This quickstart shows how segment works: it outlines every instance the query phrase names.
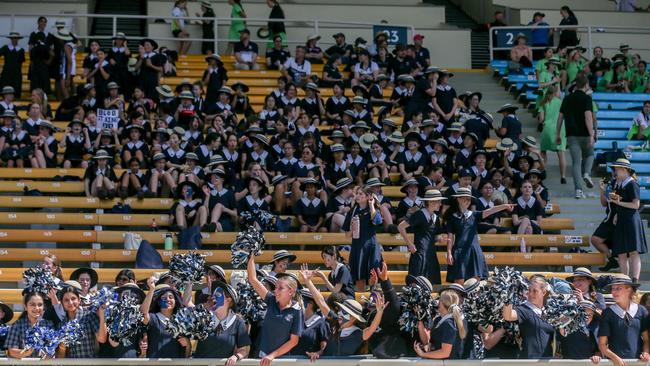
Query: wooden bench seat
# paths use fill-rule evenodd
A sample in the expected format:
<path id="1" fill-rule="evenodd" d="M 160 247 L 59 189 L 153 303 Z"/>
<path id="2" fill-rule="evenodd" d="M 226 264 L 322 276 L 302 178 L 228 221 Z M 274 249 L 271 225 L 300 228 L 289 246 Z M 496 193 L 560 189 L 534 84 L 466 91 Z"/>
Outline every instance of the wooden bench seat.
<path id="1" fill-rule="evenodd" d="M 22 273 L 29 268 L 5 268 L 0 271 L 0 282 L 7 283 L 16 283 L 23 280 Z M 94 268 L 98 275 L 100 284 L 113 284 L 117 274 L 123 269 L 119 268 Z M 404 285 L 408 271 L 396 270 L 391 270 L 388 274 L 393 285 Z M 162 269 L 134 269 L 132 270 L 138 280 L 143 280 L 153 275 L 167 271 Z M 560 278 L 564 279 L 573 274 L 570 272 L 523 272 L 524 276 L 529 277 L 534 274 L 541 274 L 550 277 Z M 69 278 L 75 268 L 65 268 L 62 270 L 64 278 Z M 241 268 L 236 270 L 230 269 L 225 269 L 227 278 L 230 278 L 232 272 L 237 271 L 243 272 L 246 268 Z M 319 286 L 325 284 L 319 277 L 314 276 L 312 281 Z M 446 277 L 447 271 L 441 271 L 441 277 L 444 281 Z M 297 270 L 288 270 L 290 272 L 300 276 Z M 325 275 L 329 275 L 330 270 L 322 270 Z M 594 274 L 596 277 L 600 274 Z"/>
<path id="2" fill-rule="evenodd" d="M 31 229 L 0 229 L 0 243 L 42 242 L 118 244 L 123 243 L 125 233 L 121 231 L 104 230 L 100 231 L 90 230 L 53 230 Z M 589 245 L 589 236 L 555 235 L 539 235 L 483 234 L 478 237 L 482 246 L 501 247 L 519 247 L 522 237 L 528 247 L 576 247 Z M 264 234 L 268 245 L 296 246 L 351 245 L 351 239 L 346 238 L 344 233 L 321 233 L 269 232 Z M 86 214 L 77 214 L 83 215 L 83 219 L 75 220 L 89 225 L 93 222 L 100 223 L 106 221 L 110 221 L 116 225 L 124 225 L 132 220 L 139 221 L 143 227 L 151 223 L 150 215 L 128 215 L 114 214 L 110 215 L 111 219 L 103 220 L 100 215 Z M 202 233 L 202 242 L 204 246 L 211 245 L 229 245 L 233 243 L 238 233 L 232 232 L 220 232 L 218 233 Z M 381 233 L 376 236 L 380 245 L 393 247 L 405 245 L 401 235 L 397 234 Z M 133 231 L 152 244 L 157 245 L 163 244 L 167 231 Z M 10 224 L 12 214 L 1 213 L 2 223 Z M 70 218 L 69 214 L 58 214 L 44 214 L 47 215 L 61 215 L 65 218 Z M 446 246 L 445 242 L 441 240 L 437 245 Z M 176 235 L 171 233 L 176 244 Z M 152 216 L 160 219 L 164 223 L 161 216 Z M 16 213 L 16 219 L 23 217 Z M 48 222 L 47 217 L 43 221 Z"/>
<path id="3" fill-rule="evenodd" d="M 0 260 L 11 261 L 22 261 L 39 260 L 48 253 L 56 254 L 62 261 L 89 262 L 135 262 L 136 250 L 110 249 L 64 249 L 2 248 L 0 252 Z M 549 253 L 535 252 L 531 253 L 509 252 L 484 252 L 488 266 L 543 266 L 547 265 L 564 266 L 588 266 L 604 264 L 605 256 L 599 253 Z M 199 250 L 198 252 L 206 255 L 206 261 L 210 263 L 230 263 L 231 255 L 231 250 Z M 297 256 L 296 263 L 304 263 L 322 265 L 322 259 L 319 251 L 292 251 Z M 383 252 L 383 257 L 390 265 L 408 265 L 410 254 L 406 252 Z M 158 250 L 166 263 L 176 253 L 186 253 L 186 250 Z M 267 263 L 271 261 L 273 256 L 273 250 L 267 250 L 256 259 L 260 263 Z M 437 252 L 438 259 L 441 264 L 446 264 L 445 252 Z M 341 252 L 342 256 L 347 260 L 349 252 Z"/>

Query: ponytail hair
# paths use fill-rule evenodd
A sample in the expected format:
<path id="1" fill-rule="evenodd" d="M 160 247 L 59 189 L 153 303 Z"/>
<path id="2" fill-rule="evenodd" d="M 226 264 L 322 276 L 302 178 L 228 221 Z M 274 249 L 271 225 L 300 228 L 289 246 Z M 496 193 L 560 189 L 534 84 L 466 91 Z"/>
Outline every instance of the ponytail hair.
<path id="1" fill-rule="evenodd" d="M 326 254 L 327 255 L 335 257 L 338 262 L 344 264 L 346 264 L 345 259 L 341 256 L 340 252 L 336 246 L 332 245 L 324 247 L 321 251 L 321 257 Z"/>
<path id="2" fill-rule="evenodd" d="M 460 297 L 455 291 L 451 290 L 446 290 L 441 293 L 439 301 L 445 306 L 452 315 L 458 331 L 458 333 L 461 339 L 465 339 L 467 335 L 467 331 L 465 326 L 461 309 L 459 305 L 460 303 Z"/>
<path id="3" fill-rule="evenodd" d="M 543 106 L 551 101 L 554 97 L 558 89 L 555 85 L 552 85 L 547 87 L 546 92 L 543 97 L 543 98 L 540 103 L 540 106 Z"/>

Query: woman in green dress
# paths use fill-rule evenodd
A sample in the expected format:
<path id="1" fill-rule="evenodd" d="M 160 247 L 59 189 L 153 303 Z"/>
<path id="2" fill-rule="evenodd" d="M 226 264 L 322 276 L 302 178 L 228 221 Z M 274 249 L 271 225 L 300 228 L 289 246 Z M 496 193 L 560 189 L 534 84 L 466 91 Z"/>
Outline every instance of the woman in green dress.
<path id="1" fill-rule="evenodd" d="M 558 87 L 561 82 L 561 78 L 560 73 L 558 69 L 560 65 L 560 61 L 558 57 L 553 57 L 545 61 L 546 68 L 540 71 L 538 79 L 538 87 L 536 103 L 537 107 L 541 104 L 543 97 L 549 87 L 554 85 Z"/>
<path id="2" fill-rule="evenodd" d="M 234 44 L 239 41 L 240 37 L 240 32 L 246 28 L 246 24 L 245 20 L 236 20 L 239 19 L 245 19 L 247 16 L 244 10 L 240 0 L 228 0 L 228 4 L 232 6 L 231 14 L 230 17 L 232 18 L 231 23 L 229 30 L 229 34 L 228 39 L 229 39 L 228 48 L 226 52 L 228 54 L 232 54 L 234 49 Z"/>
<path id="3" fill-rule="evenodd" d="M 562 185 L 566 183 L 565 173 L 566 169 L 566 162 L 565 157 L 566 143 L 565 124 L 562 124 L 560 135 L 562 140 L 560 145 L 556 144 L 556 134 L 557 122 L 562 102 L 560 89 L 555 85 L 551 85 L 546 90 L 542 100 L 538 106 L 538 120 L 543 128 L 541 133 L 540 146 L 541 154 L 544 160 L 547 161 L 547 151 L 555 151 L 558 156 Z"/>
<path id="4" fill-rule="evenodd" d="M 567 60 L 566 68 L 567 76 L 567 85 L 569 85 L 575 80 L 577 73 L 583 70 L 585 65 L 584 59 L 582 58 L 581 49 L 579 46 L 571 51 Z"/>

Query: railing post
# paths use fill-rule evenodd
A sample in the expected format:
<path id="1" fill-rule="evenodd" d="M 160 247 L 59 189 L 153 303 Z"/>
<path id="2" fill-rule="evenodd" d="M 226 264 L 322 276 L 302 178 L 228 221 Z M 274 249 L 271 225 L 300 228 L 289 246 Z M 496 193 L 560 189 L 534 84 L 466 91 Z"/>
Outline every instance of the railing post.
<path id="1" fill-rule="evenodd" d="M 213 53 L 219 55 L 218 44 L 218 18 L 216 17 L 214 17 L 213 28 L 214 35 L 213 39 L 214 37 L 213 43 L 214 41 L 214 48 Z"/>
<path id="2" fill-rule="evenodd" d="M 14 31 L 15 29 L 15 15 L 13 12 L 10 17 L 10 31 Z"/>
<path id="3" fill-rule="evenodd" d="M 590 26 L 587 27 L 588 37 L 588 47 L 589 55 L 593 55 L 592 35 L 592 27 Z"/>
<path id="4" fill-rule="evenodd" d="M 489 41 L 489 48 L 490 62 L 494 61 L 493 60 L 493 29 L 491 28 L 488 29 Z M 470 46 L 471 48 L 471 45 Z"/>
<path id="5" fill-rule="evenodd" d="M 117 35 L 117 16 L 114 15 L 112 18 L 112 35 L 113 37 Z"/>
<path id="6" fill-rule="evenodd" d="M 314 21 L 314 34 L 318 35 L 319 33 L 319 20 L 317 19 L 315 20 Z"/>

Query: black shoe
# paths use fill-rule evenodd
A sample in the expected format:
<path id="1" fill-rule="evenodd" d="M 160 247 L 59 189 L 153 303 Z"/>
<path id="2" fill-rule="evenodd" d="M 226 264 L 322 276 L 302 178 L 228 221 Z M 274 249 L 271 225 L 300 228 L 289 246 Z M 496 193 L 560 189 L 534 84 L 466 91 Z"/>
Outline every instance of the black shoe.
<path id="1" fill-rule="evenodd" d="M 153 192 L 149 191 L 145 193 L 145 197 L 148 198 L 155 198 L 156 196 Z"/>
<path id="2" fill-rule="evenodd" d="M 610 271 L 610 270 L 619 268 L 619 264 L 616 258 L 614 257 L 610 257 L 609 256 L 608 261 L 605 266 L 599 267 L 599 270 L 605 272 Z"/>
<path id="3" fill-rule="evenodd" d="M 561 180 L 561 184 L 566 184 L 567 182 L 566 178 L 564 177 L 562 177 Z"/>
<path id="4" fill-rule="evenodd" d="M 104 188 L 100 188 L 98 192 L 98 198 L 102 200 L 104 200 L 108 198 L 108 191 Z"/>
<path id="5" fill-rule="evenodd" d="M 217 227 L 216 223 L 212 222 L 209 223 L 204 225 L 203 225 L 201 229 L 202 232 L 216 232 Z"/>
<path id="6" fill-rule="evenodd" d="M 137 192 L 136 196 L 138 200 L 142 200 L 144 198 L 145 194 L 143 190 L 141 189 L 140 188 Z"/>
<path id="7" fill-rule="evenodd" d="M 128 191 L 127 189 L 123 187 L 124 188 L 120 188 L 119 195 L 121 199 L 126 199 L 128 196 Z"/>

